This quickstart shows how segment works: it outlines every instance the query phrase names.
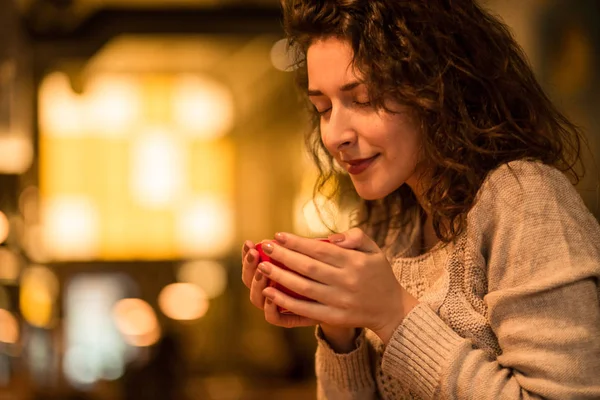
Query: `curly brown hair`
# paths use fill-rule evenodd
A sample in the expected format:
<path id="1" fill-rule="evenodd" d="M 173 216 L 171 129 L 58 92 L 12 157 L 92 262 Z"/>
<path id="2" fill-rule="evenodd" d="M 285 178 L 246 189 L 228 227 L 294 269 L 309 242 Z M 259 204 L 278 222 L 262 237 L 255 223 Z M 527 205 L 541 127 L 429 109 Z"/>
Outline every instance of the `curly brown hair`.
<path id="1" fill-rule="evenodd" d="M 428 162 L 429 179 L 422 196 L 428 205 L 436 234 L 444 243 L 454 240 L 466 227 L 466 215 L 475 202 L 477 192 L 489 172 L 502 164 L 518 159 L 532 159 L 557 167 L 578 182 L 583 172 L 580 156 L 582 137 L 577 127 L 554 106 L 536 80 L 523 52 L 506 25 L 472 0 L 282 0 L 284 27 L 291 48 L 299 52 L 297 65 L 298 81 L 302 90 L 308 90 L 308 83 L 305 58 L 308 49 L 315 40 L 334 37 L 349 41 L 354 53 L 353 66 L 364 78 L 372 103 L 379 108 L 385 108 L 384 100 L 390 98 L 411 107 L 423 133 L 423 156 Z M 394 216 L 405 214 L 409 208 L 420 209 L 413 192 L 407 185 L 403 185 L 381 201 L 363 201 L 366 226 L 381 225 L 379 231 L 386 230 Z M 342 185 L 346 178 L 334 168 L 333 160 L 321 142 L 318 115 L 314 114 L 314 129 L 305 138 L 319 170 L 319 177 L 315 186 L 315 196 L 331 183 Z M 377 207 L 384 209 L 385 220 L 374 221 Z M 401 209 L 392 215 L 393 206 L 399 204 Z"/>

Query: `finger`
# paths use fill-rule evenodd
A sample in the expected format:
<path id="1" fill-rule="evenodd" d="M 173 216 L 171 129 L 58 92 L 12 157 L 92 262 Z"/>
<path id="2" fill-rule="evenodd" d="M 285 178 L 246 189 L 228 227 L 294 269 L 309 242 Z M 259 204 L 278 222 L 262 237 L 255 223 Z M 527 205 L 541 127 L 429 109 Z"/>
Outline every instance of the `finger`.
<path id="1" fill-rule="evenodd" d="M 255 247 L 252 241 L 248 240 L 246 240 L 243 245 L 242 247 L 241 254 L 241 259 L 243 260 L 246 256 L 247 253 L 250 249 Z"/>
<path id="2" fill-rule="evenodd" d="M 269 279 L 260 272 L 256 271 L 251 283 L 250 288 L 250 300 L 253 305 L 260 309 L 264 309 L 264 302 L 265 300 L 262 292 L 269 284 Z"/>
<path id="3" fill-rule="evenodd" d="M 335 301 L 335 293 L 331 286 L 324 285 L 324 284 L 307 278 L 296 273 L 279 267 L 269 262 L 261 262 L 258 267 L 258 271 L 269 279 L 298 294 L 310 299 L 318 301 L 322 303 L 328 304 Z"/>
<path id="4" fill-rule="evenodd" d="M 270 323 L 274 325 L 287 328 L 300 327 L 315 326 L 318 322 L 309 318 L 304 317 L 296 314 L 284 314 L 280 313 L 277 309 L 277 305 L 270 301 L 266 301 L 264 309 L 265 320 Z"/>
<path id="5" fill-rule="evenodd" d="M 245 258 L 243 259 L 242 270 L 242 280 L 247 287 L 250 288 L 256 271 L 257 266 L 259 262 L 259 255 L 256 249 L 251 248 L 247 253 Z"/>
<path id="6" fill-rule="evenodd" d="M 347 250 L 343 250 L 329 243 L 319 241 L 314 239 L 304 238 L 294 235 L 286 233 L 286 242 L 282 245 L 280 241 L 263 243 L 262 250 L 271 258 L 278 261 L 297 273 L 308 277 L 316 281 L 328 284 L 335 282 L 339 279 L 340 272 L 339 267 L 346 264 L 346 259 L 349 255 Z"/>
<path id="7" fill-rule="evenodd" d="M 380 252 L 379 246 L 367 235 L 359 228 L 353 228 L 343 233 L 337 233 L 329 236 L 328 238 L 330 242 L 336 245 L 347 249 L 351 249 L 367 253 L 375 253 Z"/>
<path id="8" fill-rule="evenodd" d="M 336 284 L 343 276 L 343 272 L 335 265 L 330 265 L 323 261 L 298 252 L 279 245 L 274 242 L 263 244 L 263 249 L 272 260 L 275 260 L 296 273 L 309 278 L 314 281 L 328 285 Z M 338 264 L 344 264 L 343 254 L 332 261 Z M 329 246 L 332 250 L 341 251 L 328 243 L 319 243 L 319 245 Z M 317 242 L 309 238 L 314 245 Z"/>
<path id="9" fill-rule="evenodd" d="M 303 300 L 296 299 L 272 287 L 268 287 L 262 292 L 266 299 L 265 304 L 265 317 L 267 317 L 268 308 L 273 305 L 278 306 L 287 310 L 295 315 L 303 317 L 306 320 L 312 321 L 314 324 L 316 321 L 325 322 L 331 322 L 334 314 L 331 308 L 319 303 Z M 282 316 L 288 316 L 291 314 L 285 314 Z M 272 314 L 270 318 L 274 318 Z"/>

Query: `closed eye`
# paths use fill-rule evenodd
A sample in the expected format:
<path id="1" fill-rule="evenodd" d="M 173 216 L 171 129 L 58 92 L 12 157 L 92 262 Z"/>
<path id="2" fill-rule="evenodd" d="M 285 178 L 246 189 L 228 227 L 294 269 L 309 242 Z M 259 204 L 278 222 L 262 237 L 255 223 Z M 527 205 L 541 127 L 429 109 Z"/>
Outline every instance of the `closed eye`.
<path id="1" fill-rule="evenodd" d="M 331 107 L 321 110 L 317 109 L 317 107 L 314 107 L 315 112 L 319 115 L 322 116 L 323 116 L 329 112 L 332 108 Z"/>
<path id="2" fill-rule="evenodd" d="M 365 102 L 353 101 L 353 104 L 359 107 L 371 107 L 371 105 L 372 105 L 370 101 Z"/>

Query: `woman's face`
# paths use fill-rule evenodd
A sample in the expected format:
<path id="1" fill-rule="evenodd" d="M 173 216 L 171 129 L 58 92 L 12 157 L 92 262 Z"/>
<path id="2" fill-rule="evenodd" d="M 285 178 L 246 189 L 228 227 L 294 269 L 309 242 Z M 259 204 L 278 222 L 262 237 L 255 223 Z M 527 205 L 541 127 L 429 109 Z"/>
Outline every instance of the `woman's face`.
<path id="1" fill-rule="evenodd" d="M 314 43 L 308 48 L 307 61 L 309 83 L 308 92 L 310 100 L 321 115 L 320 124 L 322 141 L 329 152 L 341 166 L 347 170 L 359 195 L 364 199 L 369 200 L 381 199 L 406 183 L 414 190 L 417 183 L 417 165 L 419 157 L 421 141 L 421 133 L 406 107 L 393 102 L 387 102 L 386 107 L 395 112 L 391 113 L 371 107 L 367 88 L 352 67 L 353 50 L 346 41 L 334 38 L 328 38 Z"/>

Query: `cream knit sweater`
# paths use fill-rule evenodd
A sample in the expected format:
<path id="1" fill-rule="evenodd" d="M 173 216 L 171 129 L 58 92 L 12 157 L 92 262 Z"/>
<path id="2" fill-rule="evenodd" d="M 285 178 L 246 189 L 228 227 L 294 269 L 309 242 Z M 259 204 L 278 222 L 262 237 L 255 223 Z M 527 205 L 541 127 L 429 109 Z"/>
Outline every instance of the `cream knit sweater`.
<path id="1" fill-rule="evenodd" d="M 405 319 L 386 346 L 370 331 L 364 329 L 356 342 L 357 349 L 347 354 L 336 354 L 323 338 L 322 332 L 317 328 L 316 373 L 319 399 L 341 400 L 398 399 L 600 399 L 600 227 L 566 177 L 554 168 L 532 161 L 515 161 L 491 172 L 478 193 L 478 200 L 467 216 L 467 230 L 451 245 L 438 245 L 424 255 L 414 255 L 410 249 L 390 259 L 397 280 L 421 302 Z"/>

